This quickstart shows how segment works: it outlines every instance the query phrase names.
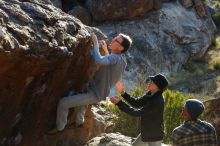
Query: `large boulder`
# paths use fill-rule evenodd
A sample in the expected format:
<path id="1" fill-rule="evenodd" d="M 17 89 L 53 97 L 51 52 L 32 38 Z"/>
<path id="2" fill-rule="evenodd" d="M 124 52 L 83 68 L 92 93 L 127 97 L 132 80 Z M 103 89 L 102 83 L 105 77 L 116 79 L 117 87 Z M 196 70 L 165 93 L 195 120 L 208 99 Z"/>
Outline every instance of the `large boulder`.
<path id="1" fill-rule="evenodd" d="M 86 25 L 90 25 L 92 23 L 92 19 L 90 14 L 87 9 L 79 5 L 77 6 L 76 6 L 67 13 L 79 19 L 82 23 Z"/>
<path id="2" fill-rule="evenodd" d="M 135 139 L 127 136 L 125 136 L 119 133 L 109 133 L 107 134 L 105 133 L 101 135 L 94 138 L 87 142 L 87 146 L 131 146 L 132 141 L 136 140 Z M 161 145 L 163 146 L 167 146 L 169 145 L 163 144 Z"/>
<path id="3" fill-rule="evenodd" d="M 53 1 L 56 1 L 54 0 L 20 0 L 22 2 L 26 2 L 37 3 L 40 4 L 38 3 L 45 4 L 52 4 Z M 17 1 L 18 1 L 18 0 L 17 0 Z"/>
<path id="4" fill-rule="evenodd" d="M 127 136 L 125 136 L 119 133 L 109 133 L 107 134 L 103 134 L 94 138 L 87 142 L 87 146 L 131 146 L 132 138 Z"/>
<path id="5" fill-rule="evenodd" d="M 93 17 L 96 21 L 117 20 L 121 20 L 134 18 L 134 17 L 142 15 L 147 12 L 153 9 L 154 5 L 154 0 L 111 0 L 112 1 L 106 0 L 87 0 L 86 4 L 90 11 Z"/>
<path id="6" fill-rule="evenodd" d="M 1 0 L 0 5 L 0 94 L 0 145 L 6 145 L 41 146 L 83 145 L 89 139 L 104 131 L 104 125 L 90 109 L 87 113 L 85 127 L 80 129 L 67 130 L 54 136 L 48 136 L 44 134 L 48 129 L 55 125 L 56 112 L 56 108 L 59 98 L 63 96 L 67 96 L 71 90 L 82 92 L 87 91 L 87 84 L 97 69 L 93 62 L 91 54 L 91 41 L 89 32 L 93 28 L 88 29 L 77 19 L 66 14 L 59 9 L 51 5 L 47 5 L 37 1 L 31 2 L 23 2 L 16 0 Z"/>
<path id="7" fill-rule="evenodd" d="M 193 1 L 191 0 L 181 0 L 181 4 L 186 8 L 189 8 L 193 6 Z"/>
<path id="8" fill-rule="evenodd" d="M 179 3 L 164 3 L 163 8 L 157 11 L 149 12 L 144 18 L 131 21 L 127 21 L 115 23 L 110 23 L 97 26 L 103 32 L 111 39 L 117 34 L 121 32 L 130 35 L 133 39 L 134 43 L 131 49 L 129 50 L 127 55 L 128 65 L 124 78 L 125 81 L 129 86 L 135 83 L 138 83 L 139 81 L 138 77 L 140 73 L 143 74 L 148 75 L 160 72 L 163 72 L 167 74 L 171 72 L 175 72 L 181 69 L 184 64 L 190 61 L 199 60 L 204 54 L 212 42 L 212 39 L 216 30 L 216 27 L 209 15 L 203 18 L 198 17 L 195 9 L 186 9 Z"/>

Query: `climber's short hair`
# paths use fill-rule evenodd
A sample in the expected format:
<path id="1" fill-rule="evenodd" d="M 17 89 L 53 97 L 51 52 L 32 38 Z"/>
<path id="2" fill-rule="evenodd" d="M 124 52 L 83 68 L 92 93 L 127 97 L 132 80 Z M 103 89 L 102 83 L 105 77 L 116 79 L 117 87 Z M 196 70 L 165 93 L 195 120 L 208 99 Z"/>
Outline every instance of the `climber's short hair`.
<path id="1" fill-rule="evenodd" d="M 123 49 L 122 53 L 124 53 L 131 47 L 132 43 L 132 39 L 130 38 L 131 37 L 122 33 L 120 33 L 119 36 L 120 36 L 124 39 L 123 40 L 121 44 L 122 45 L 124 49 Z"/>

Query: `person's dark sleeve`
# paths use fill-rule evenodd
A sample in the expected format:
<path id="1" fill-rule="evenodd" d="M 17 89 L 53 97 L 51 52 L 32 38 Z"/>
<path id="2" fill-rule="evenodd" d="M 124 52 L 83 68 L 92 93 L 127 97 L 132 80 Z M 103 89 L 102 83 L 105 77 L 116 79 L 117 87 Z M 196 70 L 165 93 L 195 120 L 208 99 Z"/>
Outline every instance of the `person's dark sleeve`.
<path id="1" fill-rule="evenodd" d="M 134 116 L 138 117 L 139 116 L 143 116 L 141 115 L 147 114 L 153 112 L 158 108 L 154 103 L 150 104 L 148 104 L 142 108 L 140 109 L 135 109 L 129 106 L 125 103 L 122 101 L 121 101 L 117 104 L 116 104 L 119 108 L 119 109 L 128 114 Z"/>
<path id="2" fill-rule="evenodd" d="M 148 100 L 147 96 L 146 98 L 147 94 L 142 97 L 136 98 L 131 97 L 128 93 L 125 92 L 123 95 L 121 95 L 130 105 L 136 108 L 138 108 L 142 107 L 147 104 L 147 98 Z"/>

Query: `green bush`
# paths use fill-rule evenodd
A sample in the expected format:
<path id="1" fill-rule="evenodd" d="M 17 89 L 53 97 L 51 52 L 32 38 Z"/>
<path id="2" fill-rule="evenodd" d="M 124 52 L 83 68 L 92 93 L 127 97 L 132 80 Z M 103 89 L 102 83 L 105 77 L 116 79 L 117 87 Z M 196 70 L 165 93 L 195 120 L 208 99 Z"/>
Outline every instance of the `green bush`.
<path id="1" fill-rule="evenodd" d="M 117 117 L 113 119 L 113 124 L 112 131 L 115 132 L 119 132 L 123 134 L 124 135 L 130 136 L 132 137 L 136 137 L 140 131 L 139 132 L 140 126 L 140 118 L 137 118 L 129 115 L 121 111 L 120 111 L 118 107 L 112 104 L 108 104 L 107 106 L 107 110 L 111 111 L 112 112 L 117 115 Z"/>
<path id="2" fill-rule="evenodd" d="M 216 38 L 214 40 L 215 47 L 216 49 L 220 49 L 220 36 L 216 36 Z"/>
<path id="3" fill-rule="evenodd" d="M 164 137 L 164 141 L 165 143 L 169 143 L 171 134 L 174 128 L 182 124 L 183 123 L 182 112 L 182 108 L 184 104 L 186 99 L 193 98 L 190 96 L 185 96 L 179 92 L 173 92 L 169 90 L 166 90 L 163 95 L 164 95 L 165 102 L 164 117 L 164 133 L 165 133 Z M 119 132 L 125 135 L 129 136 L 136 137 L 140 131 L 140 119 L 138 118 L 133 117 L 119 110 L 118 107 L 112 104 L 109 104 L 105 107 L 110 111 L 117 115 L 117 116 L 113 121 L 114 125 L 113 130 L 115 132 Z M 137 87 L 132 91 L 131 95 L 135 97 L 139 96 L 143 96 L 144 90 L 139 87 Z"/>
<path id="4" fill-rule="evenodd" d="M 217 0 L 209 0 L 209 2 L 208 1 L 206 2 L 211 4 L 212 9 L 219 9 L 220 7 L 220 2 Z M 216 25 L 219 26 L 220 22 L 220 12 L 215 12 L 217 13 L 212 14 L 212 18 Z"/>
<path id="5" fill-rule="evenodd" d="M 213 13 L 212 18 L 213 20 L 216 25 L 219 26 L 220 24 L 220 13 L 219 12 L 214 14 Z"/>
<path id="6" fill-rule="evenodd" d="M 107 104 L 106 106 L 107 110 L 112 112 L 118 116 L 114 119 L 113 120 L 113 131 L 115 132 L 119 132 L 123 134 L 123 135 L 127 135 L 132 137 L 136 137 L 140 132 L 140 118 L 134 117 L 127 114 L 123 112 L 116 106 L 112 104 Z M 137 97 L 141 96 L 145 93 L 143 89 L 141 83 L 140 85 L 135 87 L 133 91 L 131 93 L 132 96 Z"/>
<path id="7" fill-rule="evenodd" d="M 163 139 L 165 143 L 169 143 L 171 134 L 174 128 L 177 127 L 182 124 L 184 120 L 182 116 L 182 108 L 186 100 L 192 98 L 192 96 L 185 96 L 179 92 L 173 92 L 169 90 L 166 90 L 163 95 L 164 95 L 165 101 L 164 118 L 164 130 L 165 136 L 164 134 L 164 139 Z"/>
<path id="8" fill-rule="evenodd" d="M 211 64 L 212 68 L 212 69 L 220 71 L 220 60 L 216 60 L 218 61 L 215 61 Z"/>

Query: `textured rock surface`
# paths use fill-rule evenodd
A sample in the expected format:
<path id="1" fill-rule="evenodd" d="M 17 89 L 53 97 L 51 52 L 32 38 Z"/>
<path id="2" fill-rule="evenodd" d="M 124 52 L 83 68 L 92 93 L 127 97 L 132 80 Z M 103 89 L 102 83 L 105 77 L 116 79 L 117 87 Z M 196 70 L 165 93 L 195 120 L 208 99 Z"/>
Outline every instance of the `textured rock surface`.
<path id="1" fill-rule="evenodd" d="M 220 98 L 216 99 L 213 99 L 205 102 L 206 109 L 205 113 L 205 117 L 209 119 L 209 122 L 213 124 L 216 129 L 217 133 L 218 141 L 218 145 L 220 145 L 220 107 L 219 109 L 220 105 Z"/>
<path id="2" fill-rule="evenodd" d="M 207 13 L 206 8 L 202 0 L 194 0 L 194 3 L 197 14 L 201 17 L 203 17 L 207 16 Z"/>
<path id="3" fill-rule="evenodd" d="M 135 139 L 133 138 L 122 135 L 119 133 L 109 133 L 107 134 L 103 134 L 99 136 L 94 138 L 87 143 L 87 146 L 131 146 L 131 142 Z M 161 145 L 163 146 L 167 146 L 169 145 L 163 144 Z"/>
<path id="4" fill-rule="evenodd" d="M 79 19 L 83 24 L 90 25 L 92 21 L 92 20 L 91 16 L 87 9 L 81 6 L 76 6 L 67 13 Z"/>
<path id="5" fill-rule="evenodd" d="M 188 8 L 192 6 L 193 6 L 193 1 L 191 0 L 181 0 L 181 4 L 186 8 Z"/>
<path id="6" fill-rule="evenodd" d="M 86 126 L 82 129 L 70 130 L 51 137 L 43 134 L 55 124 L 56 110 L 57 103 L 60 97 L 68 95 L 70 90 L 85 91 L 88 82 L 96 70 L 90 53 L 91 45 L 90 36 L 88 31 L 79 20 L 64 13 L 60 9 L 56 8 L 51 5 L 47 5 L 34 2 L 22 2 L 15 0 L 1 0 L 0 3 L 0 98 L 0 145 L 13 145 L 18 144 L 26 146 L 45 146 L 80 145 L 104 129 L 101 122 L 94 118 L 94 113 L 89 110 L 87 113 Z M 96 126 L 100 124 L 100 129 Z"/>
<path id="7" fill-rule="evenodd" d="M 166 72 L 164 73 L 175 72 L 180 69 L 181 69 L 182 65 L 191 60 L 199 60 L 204 54 L 212 42 L 212 38 L 216 28 L 211 18 L 212 17 L 199 18 L 194 8 L 188 10 L 184 8 L 181 4 L 177 3 L 165 3 L 162 9 L 154 12 L 149 12 L 143 19 L 137 20 L 120 22 L 116 24 L 110 24 L 99 25 L 98 27 L 110 38 L 121 32 L 129 35 L 134 39 L 134 44 L 127 55 L 128 63 L 127 71 L 125 77 L 127 83 L 128 80 L 130 86 L 134 81 L 134 77 L 138 77 L 137 73 L 142 73 L 147 75 L 160 72 Z"/>
<path id="8" fill-rule="evenodd" d="M 163 4 L 163 0 L 154 0 L 153 5 L 154 10 L 158 10 L 162 8 Z"/>
<path id="9" fill-rule="evenodd" d="M 149 11 L 153 9 L 154 0 L 128 0 L 130 1 L 124 0 L 110 0 L 112 1 L 106 0 L 87 0 L 87 2 L 86 4 L 92 14 L 93 18 L 97 21 L 116 20 L 130 19 L 136 16 L 143 15 L 144 13 Z"/>
<path id="10" fill-rule="evenodd" d="M 111 133 L 107 134 L 103 134 L 99 136 L 92 139 L 93 140 L 88 141 L 87 146 L 131 146 L 131 144 L 132 138 L 130 137 L 125 136 L 120 134 L 121 133 Z"/>
<path id="11" fill-rule="evenodd" d="M 193 4 L 195 8 L 197 13 L 200 17 L 204 17 L 207 16 L 207 12 L 206 7 L 203 2 L 204 1 L 198 0 L 181 0 L 181 4 L 186 8 L 189 8 L 193 6 Z"/>
<path id="12" fill-rule="evenodd" d="M 26 2 L 37 3 L 40 4 L 38 3 L 45 4 L 52 4 L 52 1 L 54 0 L 20 0 L 22 2 Z M 15 1 L 20 2 L 18 0 Z M 9 1 L 10 1 L 11 0 L 9 0 Z"/>

